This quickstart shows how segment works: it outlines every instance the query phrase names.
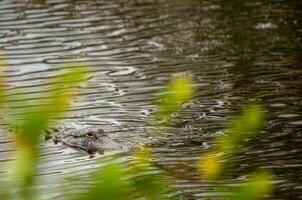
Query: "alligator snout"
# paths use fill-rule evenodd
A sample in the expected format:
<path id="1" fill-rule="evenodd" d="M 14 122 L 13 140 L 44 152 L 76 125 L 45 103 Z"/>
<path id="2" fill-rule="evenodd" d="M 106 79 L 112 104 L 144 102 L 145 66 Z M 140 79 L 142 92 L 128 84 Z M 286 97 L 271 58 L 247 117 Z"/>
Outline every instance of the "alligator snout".
<path id="1" fill-rule="evenodd" d="M 95 128 L 85 128 L 81 129 L 65 128 L 56 128 L 58 129 L 53 129 L 54 131 L 50 134 L 54 135 L 52 136 L 54 144 L 62 143 L 63 144 L 72 147 L 81 149 L 92 155 L 98 152 L 98 153 L 103 154 L 105 149 L 104 146 L 105 146 L 103 140 L 106 136 L 103 129 Z"/>

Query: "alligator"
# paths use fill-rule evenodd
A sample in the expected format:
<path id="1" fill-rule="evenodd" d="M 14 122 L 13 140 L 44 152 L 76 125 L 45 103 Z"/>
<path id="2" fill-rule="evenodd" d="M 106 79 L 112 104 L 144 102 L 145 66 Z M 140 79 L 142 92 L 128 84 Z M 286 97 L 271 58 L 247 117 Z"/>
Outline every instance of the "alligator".
<path id="1" fill-rule="evenodd" d="M 97 153 L 104 154 L 104 151 L 108 149 L 114 150 L 129 151 L 131 148 L 111 138 L 106 134 L 105 134 L 103 129 L 97 128 L 83 128 L 79 129 L 71 128 L 52 128 L 51 130 L 47 129 L 46 132 L 45 139 L 50 139 L 52 137 L 54 144 L 62 143 L 61 144 L 74 148 L 81 149 L 85 151 L 92 156 Z"/>

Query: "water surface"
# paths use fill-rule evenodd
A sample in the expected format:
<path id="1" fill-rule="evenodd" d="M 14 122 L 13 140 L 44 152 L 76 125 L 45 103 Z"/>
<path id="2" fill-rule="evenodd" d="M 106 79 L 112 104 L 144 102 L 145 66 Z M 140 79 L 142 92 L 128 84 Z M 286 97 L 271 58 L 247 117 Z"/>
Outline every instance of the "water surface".
<path id="1" fill-rule="evenodd" d="M 65 125 L 102 127 L 108 134 L 124 143 L 133 143 L 156 140 L 153 150 L 156 162 L 176 178 L 174 185 L 185 199 L 204 199 L 221 195 L 214 191 L 212 185 L 200 179 L 195 164 L 201 154 L 213 145 L 212 139 L 225 129 L 230 118 L 239 111 L 242 106 L 252 102 L 262 103 L 267 112 L 267 116 L 264 131 L 241 148 L 238 155 L 234 158 L 238 163 L 231 177 L 226 183 L 233 187 L 243 182 L 246 174 L 260 167 L 271 170 L 276 176 L 276 188 L 271 199 L 302 199 L 302 152 L 301 147 L 302 109 L 302 72 L 301 67 L 302 25 L 302 2 L 298 1 L 187 1 L 114 1 L 90 0 L 84 1 L 52 0 L 36 0 L 24 1 L 2 0 L 0 4 L 0 48 L 7 62 L 6 77 L 8 84 L 8 95 L 17 101 L 23 98 L 29 99 L 27 104 L 18 107 L 36 107 L 47 91 L 48 80 L 53 77 L 60 76 L 65 68 L 71 67 L 73 63 L 89 65 L 90 73 L 86 84 L 81 85 L 80 93 L 72 102 L 72 106 L 58 122 Z M 50 141 L 41 143 L 43 164 L 37 177 L 44 183 L 40 187 L 45 199 L 59 198 L 68 194 L 58 193 L 61 187 L 76 187 L 73 193 L 88 186 L 80 184 L 88 178 L 90 172 L 102 166 L 102 156 L 90 160 L 85 153 L 58 145 L 53 145 Z M 175 117 L 173 126 L 163 137 L 153 135 L 154 129 L 147 124 L 155 108 L 154 100 L 158 98 L 157 92 L 164 87 L 174 73 L 190 73 L 195 81 L 196 94 L 189 104 L 185 104 L 180 117 Z M 2 174 L 10 174 L 6 166 L 11 160 L 13 140 L 7 131 L 8 124 L 5 115 L 1 121 L 2 129 L 0 139 L 0 170 Z M 73 186 L 61 180 L 76 175 L 79 179 Z M 15 113 L 17 107 L 11 105 L 10 112 Z"/>

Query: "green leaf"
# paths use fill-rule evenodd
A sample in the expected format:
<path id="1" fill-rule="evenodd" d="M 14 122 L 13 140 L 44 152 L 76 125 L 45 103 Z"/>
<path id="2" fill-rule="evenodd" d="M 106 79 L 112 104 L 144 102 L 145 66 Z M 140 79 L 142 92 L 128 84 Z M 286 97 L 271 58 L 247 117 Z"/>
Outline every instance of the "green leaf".
<path id="1" fill-rule="evenodd" d="M 264 196 L 266 196 L 270 194 L 272 190 L 272 179 L 273 181 L 272 175 L 266 172 L 257 172 L 256 174 L 252 175 L 251 179 L 243 186 L 236 191 L 235 190 L 235 194 L 231 196 L 230 200 L 255 200 L 259 199 Z"/>

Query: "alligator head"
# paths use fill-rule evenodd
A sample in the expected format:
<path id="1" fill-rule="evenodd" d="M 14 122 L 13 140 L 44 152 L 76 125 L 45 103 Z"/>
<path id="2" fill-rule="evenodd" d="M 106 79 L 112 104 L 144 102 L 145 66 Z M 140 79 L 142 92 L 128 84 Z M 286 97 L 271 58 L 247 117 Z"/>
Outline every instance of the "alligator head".
<path id="1" fill-rule="evenodd" d="M 101 154 L 103 154 L 105 149 L 104 138 L 106 138 L 107 137 L 103 130 L 103 129 L 92 128 L 88 128 L 76 129 L 64 128 L 66 129 L 53 129 L 55 130 L 53 134 L 53 140 L 55 144 L 60 143 L 64 144 L 71 147 L 79 148 L 83 150 L 92 155 L 96 153 L 97 152 Z"/>

